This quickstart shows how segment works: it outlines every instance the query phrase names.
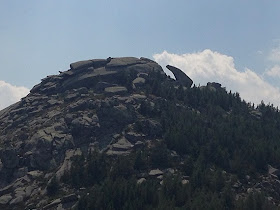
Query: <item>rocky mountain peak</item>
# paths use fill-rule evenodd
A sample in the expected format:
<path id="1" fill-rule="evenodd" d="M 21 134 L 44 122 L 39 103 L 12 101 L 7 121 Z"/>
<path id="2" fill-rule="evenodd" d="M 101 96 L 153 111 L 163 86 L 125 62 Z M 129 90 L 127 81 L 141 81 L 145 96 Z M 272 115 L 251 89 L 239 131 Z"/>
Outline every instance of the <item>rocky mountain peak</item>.
<path id="1" fill-rule="evenodd" d="M 75 156 L 86 155 L 97 148 L 104 153 L 111 156 L 127 155 L 132 151 L 142 147 L 151 141 L 162 138 L 162 126 L 158 120 L 142 117 L 143 108 L 157 113 L 157 104 L 163 103 L 163 99 L 159 97 L 147 97 L 142 87 L 151 83 L 151 76 L 164 78 L 162 82 L 178 85 L 175 81 L 166 76 L 161 66 L 149 59 L 129 57 L 115 58 L 110 57 L 106 59 L 95 59 L 76 62 L 70 64 L 70 69 L 42 79 L 41 83 L 33 87 L 30 94 L 17 103 L 5 109 L 0 112 L 0 155 L 1 159 L 0 166 L 0 204 L 13 206 L 21 204 L 35 206 L 40 209 L 49 202 L 45 183 L 49 183 L 54 179 L 59 180 L 71 167 L 71 158 Z M 181 85 L 190 86 L 190 83 L 180 83 L 186 75 L 175 72 L 176 77 Z M 76 195 L 72 198 L 77 199 Z"/>
<path id="2" fill-rule="evenodd" d="M 0 209 L 108 209 L 108 201 L 113 209 L 121 209 L 127 207 L 135 209 L 167 208 L 194 209 L 243 209 L 242 206 L 259 206 L 259 200 L 264 209 L 275 209 L 271 206 L 280 205 L 279 154 L 279 126 L 280 116 L 278 108 L 261 104 L 257 108 L 241 100 L 239 94 L 229 92 L 217 82 L 209 82 L 206 86 L 192 87 L 193 81 L 178 68 L 168 65 L 168 69 L 173 72 L 176 80 L 170 79 L 156 62 L 145 58 L 136 58 L 132 57 L 110 58 L 104 59 L 96 59 L 81 61 L 70 64 L 70 69 L 42 79 L 41 83 L 33 87 L 29 95 L 0 112 Z"/>
<path id="3" fill-rule="evenodd" d="M 120 81 L 123 81 L 124 74 L 133 74 L 135 81 L 133 81 L 134 86 L 144 82 L 146 76 L 151 72 L 157 71 L 164 75 L 163 69 L 155 62 L 149 59 L 145 58 L 124 57 L 120 58 L 112 58 L 110 57 L 106 59 L 95 59 L 75 62 L 70 64 L 70 68 L 68 71 L 62 72 L 58 75 L 48 76 L 47 78 L 43 79 L 41 83 L 35 86 L 31 91 L 31 93 L 50 94 L 56 93 L 63 92 L 67 90 L 75 89 L 83 87 L 86 88 L 92 88 L 100 90 L 104 90 L 105 89 L 113 91 L 118 90 L 117 86 L 119 86 Z M 124 90 L 124 88 L 120 88 L 120 90 Z"/>

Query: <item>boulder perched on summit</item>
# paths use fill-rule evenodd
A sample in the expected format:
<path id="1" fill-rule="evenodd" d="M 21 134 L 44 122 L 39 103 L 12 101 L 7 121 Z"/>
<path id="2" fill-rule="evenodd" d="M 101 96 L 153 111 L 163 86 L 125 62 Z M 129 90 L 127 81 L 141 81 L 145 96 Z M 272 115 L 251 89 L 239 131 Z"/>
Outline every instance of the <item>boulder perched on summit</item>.
<path id="1" fill-rule="evenodd" d="M 165 74 L 161 66 L 155 62 L 149 59 L 145 58 L 126 57 L 116 58 L 112 58 L 110 57 L 106 59 L 94 59 L 75 62 L 70 64 L 70 69 L 66 71 L 62 72 L 58 75 L 53 75 L 43 79 L 41 83 L 37 85 L 32 88 L 31 93 L 37 93 L 50 95 L 51 94 L 64 92 L 71 89 L 77 89 L 82 87 L 98 89 L 100 82 L 111 84 L 113 84 L 108 86 L 122 86 L 122 84 L 117 83 L 123 80 L 124 74 L 129 74 L 134 76 L 135 81 L 139 81 L 143 82 L 143 79 L 136 79 L 142 74 L 148 74 L 152 72 L 160 72 L 161 74 Z M 138 87 L 140 83 L 138 83 L 133 85 Z"/>
<path id="2" fill-rule="evenodd" d="M 110 57 L 106 59 L 96 59 L 80 61 L 73 63 L 70 64 L 70 68 L 73 70 L 82 69 L 92 67 L 96 68 L 104 66 L 111 61 L 111 57 Z"/>
<path id="3" fill-rule="evenodd" d="M 206 87 L 213 91 L 215 91 L 223 89 L 220 83 L 214 82 L 208 82 Z"/>
<path id="4" fill-rule="evenodd" d="M 190 86 L 194 83 L 193 82 L 183 71 L 176 67 L 169 65 L 167 65 L 166 68 L 170 70 L 174 75 L 178 84 L 183 85 L 181 86 L 192 87 Z"/>

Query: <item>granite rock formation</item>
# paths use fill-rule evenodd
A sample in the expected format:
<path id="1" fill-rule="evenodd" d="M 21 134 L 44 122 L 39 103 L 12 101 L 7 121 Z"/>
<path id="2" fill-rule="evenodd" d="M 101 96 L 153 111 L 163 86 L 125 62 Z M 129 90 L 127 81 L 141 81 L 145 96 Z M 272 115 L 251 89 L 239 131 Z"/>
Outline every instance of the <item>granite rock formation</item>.
<path id="1" fill-rule="evenodd" d="M 161 98 L 149 98 L 140 89 L 145 84 L 150 74 L 165 74 L 161 67 L 153 61 L 146 58 L 125 57 L 121 58 L 96 59 L 77 62 L 70 64 L 70 69 L 57 75 L 52 75 L 44 78 L 40 84 L 34 86 L 27 97 L 0 112 L 0 155 L 1 159 L 0 166 L 0 208 L 10 206 L 15 209 L 17 205 L 41 209 L 50 209 L 77 200 L 79 193 L 67 188 L 64 192 L 65 196 L 57 200 L 50 200 L 46 193 L 46 183 L 50 183 L 53 178 L 59 180 L 71 167 L 71 157 L 89 153 L 96 148 L 110 156 L 127 155 L 133 150 L 140 148 L 149 141 L 162 138 L 162 126 L 156 119 L 144 119 L 139 112 L 139 106 L 143 101 L 153 110 L 156 103 L 162 103 Z M 192 82 L 183 72 L 174 71 L 178 83 L 190 87 Z M 166 82 L 177 84 L 176 81 L 166 78 Z M 141 126 L 142 133 L 135 128 Z"/>
<path id="2" fill-rule="evenodd" d="M 208 97 L 214 97 L 227 91 L 218 83 L 208 83 L 206 87 L 191 88 L 193 81 L 178 68 L 168 65 L 167 68 L 173 72 L 176 81 L 166 76 L 162 68 L 155 62 L 146 58 L 136 58 L 132 57 L 116 58 L 103 59 L 96 59 L 77 62 L 70 64 L 70 69 L 44 78 L 40 84 L 34 86 L 29 95 L 0 112 L 0 209 L 73 209 L 83 197 L 87 196 L 89 191 L 85 188 L 74 188 L 62 181 L 65 176 L 75 165 L 75 160 L 84 157 L 83 164 L 87 164 L 89 154 L 100 154 L 113 161 L 147 150 L 159 149 L 157 155 L 173 161 L 171 166 L 156 166 L 152 165 L 134 174 L 139 185 L 156 179 L 158 186 L 162 186 L 165 176 L 173 175 L 181 178 L 182 186 L 192 183 L 189 175 L 182 173 L 185 169 L 184 156 L 169 148 L 161 148 L 165 132 L 164 124 L 168 123 L 168 119 L 160 109 L 172 106 L 172 112 L 178 111 L 179 115 L 185 110 L 196 116 L 201 116 L 203 109 L 199 110 L 191 105 L 172 98 L 174 92 L 183 97 L 185 93 L 199 90 L 208 91 Z M 279 169 L 269 166 L 268 173 L 255 179 L 247 175 L 245 180 L 239 180 L 229 172 L 222 171 L 223 176 L 230 184 L 234 182 L 230 189 L 238 197 L 244 198 L 251 192 L 266 192 L 274 203 L 279 203 L 280 195 Z M 255 108 L 248 114 L 254 119 L 259 120 L 263 114 Z M 49 190 L 51 185 L 54 189 L 59 182 L 59 192 L 57 196 L 49 196 Z M 216 110 L 225 118 L 231 113 L 221 109 Z M 203 120 L 202 124 L 208 129 L 211 125 L 211 121 Z M 188 97 L 189 103 L 198 98 Z M 215 171 L 215 167 L 211 166 L 208 173 Z M 184 123 L 189 121 L 182 116 Z M 154 87 L 156 92 L 151 93 Z"/>
<path id="3" fill-rule="evenodd" d="M 170 65 L 165 66 L 173 73 L 176 79 L 176 82 L 180 85 L 188 87 L 192 87 L 191 86 L 193 83 L 193 81 L 181 70 L 180 69 Z"/>

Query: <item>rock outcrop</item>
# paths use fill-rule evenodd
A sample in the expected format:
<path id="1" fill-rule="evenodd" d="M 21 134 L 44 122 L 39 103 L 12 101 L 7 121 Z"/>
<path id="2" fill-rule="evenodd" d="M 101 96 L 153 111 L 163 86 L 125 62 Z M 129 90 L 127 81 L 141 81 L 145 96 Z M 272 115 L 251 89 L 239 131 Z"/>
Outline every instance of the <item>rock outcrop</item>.
<path id="1" fill-rule="evenodd" d="M 155 62 L 146 58 L 136 58 L 132 57 L 116 58 L 110 58 L 104 59 L 96 59 L 77 62 L 70 64 L 70 69 L 59 74 L 45 77 L 40 84 L 34 86 L 29 95 L 0 112 L 0 209 L 74 209 L 78 201 L 89 195 L 90 191 L 84 184 L 81 188 L 68 184 L 64 180 L 72 171 L 81 159 L 83 166 L 92 166 L 91 170 L 98 173 L 101 171 L 92 159 L 93 155 L 104 157 L 105 167 L 113 177 L 115 172 L 111 162 L 116 163 L 123 158 L 134 159 L 135 163 L 132 167 L 124 170 L 121 168 L 124 164 L 117 165 L 118 172 L 125 176 L 133 170 L 138 186 L 144 185 L 150 181 L 157 184 L 156 189 L 164 186 L 164 180 L 170 176 L 179 180 L 182 185 L 187 185 L 193 181 L 188 171 L 193 167 L 184 162 L 188 157 L 174 151 L 172 147 L 166 147 L 165 142 L 167 126 L 170 122 L 166 110 L 171 107 L 170 112 L 187 110 L 189 114 L 202 117 L 192 119 L 203 119 L 203 110 L 192 107 L 173 97 L 175 90 L 183 98 L 186 93 L 198 90 L 191 88 L 193 82 L 184 72 L 168 64 L 167 68 L 173 72 L 176 81 L 166 76 L 162 68 Z M 247 175 L 246 180 L 242 180 L 223 170 L 223 176 L 236 196 L 246 197 L 248 193 L 264 191 L 271 197 L 273 202 L 279 204 L 280 196 L 279 170 L 269 165 L 267 174 L 254 179 Z M 226 90 L 218 83 L 209 83 L 203 87 L 212 95 L 221 93 Z M 179 138 L 188 139 L 188 129 L 185 136 L 179 137 L 175 135 L 169 135 L 170 146 Z M 258 109 L 250 111 L 250 114 L 259 120 L 263 115 Z M 59 192 L 56 197 L 50 193 L 51 189 L 59 186 Z M 202 122 L 212 134 L 211 123 L 206 120 Z M 216 168 L 209 168 L 209 173 L 215 172 Z M 227 117 L 227 113 L 222 111 L 222 106 L 219 110 Z M 188 120 L 184 114 L 181 119 Z M 187 100 L 194 100 L 190 96 Z M 177 87 L 183 85 L 182 89 Z"/>
<path id="2" fill-rule="evenodd" d="M 173 73 L 176 79 L 176 80 L 178 83 L 179 84 L 186 87 L 191 87 L 191 86 L 193 83 L 193 81 L 181 70 L 180 69 L 170 65 L 165 66 Z"/>
<path id="3" fill-rule="evenodd" d="M 32 208 L 45 209 L 64 205 L 67 199 L 75 202 L 78 196 L 69 189 L 64 189 L 65 198 L 52 200 L 46 194 L 46 183 L 50 183 L 54 178 L 58 180 L 71 169 L 72 158 L 78 156 L 84 156 L 97 148 L 110 156 L 128 155 L 131 151 L 141 148 L 155 139 L 161 139 L 163 131 L 161 124 L 155 119 L 145 119 L 141 114 L 140 106 L 142 102 L 149 104 L 153 110 L 156 103 L 163 103 L 154 97 L 148 98 L 141 89 L 145 85 L 151 74 L 165 75 L 163 69 L 155 62 L 146 58 L 124 57 L 120 58 L 94 59 L 72 63 L 69 70 L 44 78 L 41 83 L 33 87 L 30 94 L 17 103 L 5 109 L 0 112 L 0 155 L 1 159 L 0 170 L 0 206 L 11 205 L 11 206 L 22 205 Z M 185 86 L 190 87 L 191 83 L 183 73 L 175 71 L 179 81 Z M 178 83 L 166 77 L 166 83 Z"/>
<path id="4" fill-rule="evenodd" d="M 114 87 L 116 81 L 121 81 L 123 74 L 128 72 L 132 72 L 136 75 L 138 75 L 135 79 L 134 84 L 144 83 L 143 79 L 136 79 L 139 78 L 144 78 L 140 75 L 151 73 L 150 72 L 154 71 L 158 71 L 164 74 L 163 70 L 158 64 L 151 60 L 144 58 L 125 57 L 123 58 L 119 58 L 97 59 L 82 61 L 77 62 L 70 64 L 70 70 L 63 72 L 59 75 L 53 75 L 46 78 L 42 80 L 40 84 L 35 86 L 31 91 L 31 93 L 44 93 L 48 95 L 55 93 L 63 92 L 67 90 L 75 89 L 83 87 L 86 88 L 97 88 L 97 89 L 101 87 L 99 82 L 110 84 L 109 86 L 105 84 L 104 90 L 106 87 L 108 92 L 113 92 L 113 93 L 126 90 L 122 87 Z"/>
<path id="5" fill-rule="evenodd" d="M 223 89 L 224 88 L 222 88 L 220 83 L 212 82 L 208 82 L 206 87 L 213 91 L 215 91 Z"/>

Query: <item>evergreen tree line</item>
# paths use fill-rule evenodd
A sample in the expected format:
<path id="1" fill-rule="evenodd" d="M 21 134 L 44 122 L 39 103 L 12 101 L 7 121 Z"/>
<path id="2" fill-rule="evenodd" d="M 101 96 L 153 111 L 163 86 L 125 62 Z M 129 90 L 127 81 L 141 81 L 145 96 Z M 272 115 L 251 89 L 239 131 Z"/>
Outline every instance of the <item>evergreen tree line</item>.
<path id="1" fill-rule="evenodd" d="M 280 167 L 280 115 L 278 109 L 271 105 L 261 104 L 257 106 L 247 103 L 241 99 L 239 94 L 228 92 L 222 88 L 214 90 L 206 87 L 194 87 L 186 89 L 181 86 L 175 87 L 172 82 L 167 80 L 166 76 L 153 72 L 147 79 L 145 86 L 137 91 L 144 91 L 148 97 L 154 96 L 159 98 L 152 107 L 145 101 L 141 102 L 140 110 L 141 114 L 148 118 L 156 119 L 161 123 L 163 130 L 162 140 L 156 143 L 154 147 L 136 151 L 127 156 L 115 158 L 109 157 L 96 151 L 86 157 L 81 156 L 74 159 L 71 171 L 63 177 L 63 182 L 77 188 L 84 187 L 88 189 L 79 202 L 77 209 L 277 209 L 268 202 L 265 194 L 252 194 L 245 199 L 236 201 L 227 174 L 235 175 L 236 179 L 244 180 L 246 175 L 250 175 L 253 179 L 258 176 L 267 172 L 267 164 Z M 158 179 L 149 178 L 141 184 L 137 183 L 139 174 L 146 172 L 154 168 L 176 168 L 179 172 L 165 175 L 161 184 Z M 122 82 L 132 91 L 130 77 Z M 183 177 L 188 177 L 189 183 L 182 184 Z M 175 157 L 170 154 L 174 151 L 180 156 Z"/>

